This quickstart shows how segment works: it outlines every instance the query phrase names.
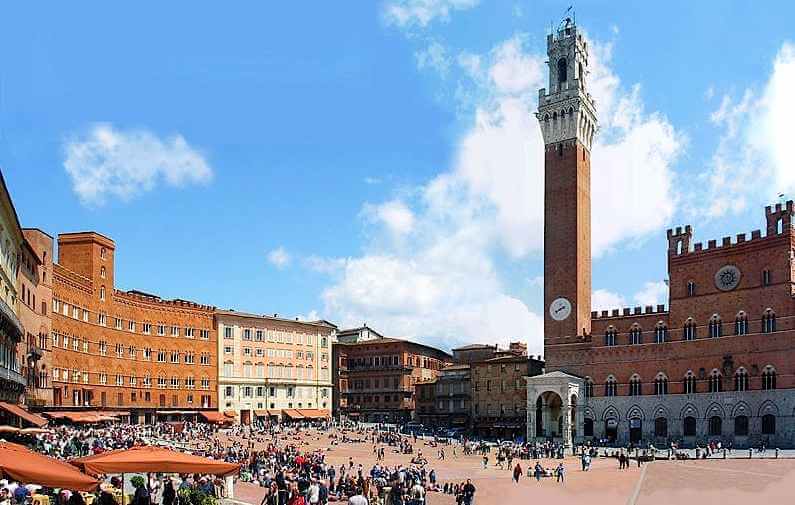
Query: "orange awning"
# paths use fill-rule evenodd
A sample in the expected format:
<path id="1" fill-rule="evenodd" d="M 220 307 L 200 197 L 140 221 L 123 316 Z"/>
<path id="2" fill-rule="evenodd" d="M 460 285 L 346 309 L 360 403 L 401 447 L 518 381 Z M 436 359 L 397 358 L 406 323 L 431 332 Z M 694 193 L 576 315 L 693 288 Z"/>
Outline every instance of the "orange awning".
<path id="1" fill-rule="evenodd" d="M 294 409 L 286 409 L 282 412 L 292 419 L 303 419 L 304 417 L 298 410 Z"/>
<path id="2" fill-rule="evenodd" d="M 36 427 L 44 427 L 48 422 L 40 416 L 33 414 L 22 408 L 16 405 L 4 402 L 0 402 L 0 409 L 4 410 L 9 413 L 16 416 L 30 424 Z"/>
<path id="3" fill-rule="evenodd" d="M 268 417 L 269 415 L 268 411 L 266 410 L 254 410 L 254 412 L 255 416 L 260 417 Z"/>
<path id="4" fill-rule="evenodd" d="M 0 442 L 0 473 L 18 482 L 34 484 L 55 488 L 62 488 L 79 491 L 91 491 L 97 488 L 99 481 L 82 473 L 72 466 L 66 463 L 34 452 L 21 445 L 5 442 Z"/>
<path id="5" fill-rule="evenodd" d="M 306 418 L 311 419 L 325 419 L 330 417 L 329 411 L 318 409 L 298 409 L 298 412 Z"/>
<path id="6" fill-rule="evenodd" d="M 81 424 L 88 424 L 109 421 L 116 421 L 119 413 L 115 412 L 83 411 L 77 412 L 49 412 L 44 414 L 52 418 L 57 419 L 61 419 L 65 418 L 74 423 Z"/>
<path id="7" fill-rule="evenodd" d="M 152 472 L 190 474 L 194 473 L 224 476 L 238 473 L 241 465 L 196 456 L 159 447 L 147 446 L 140 446 L 124 450 L 111 451 L 69 461 L 73 465 L 88 473 L 95 474 L 134 473 L 138 472 L 143 473 Z"/>
<path id="8" fill-rule="evenodd" d="M 216 423 L 227 423 L 231 421 L 229 418 L 220 412 L 214 411 L 203 411 L 199 413 L 203 418 L 209 422 Z"/>
<path id="9" fill-rule="evenodd" d="M 236 412 L 233 410 L 227 410 L 222 414 L 228 418 L 235 418 L 236 416 Z"/>

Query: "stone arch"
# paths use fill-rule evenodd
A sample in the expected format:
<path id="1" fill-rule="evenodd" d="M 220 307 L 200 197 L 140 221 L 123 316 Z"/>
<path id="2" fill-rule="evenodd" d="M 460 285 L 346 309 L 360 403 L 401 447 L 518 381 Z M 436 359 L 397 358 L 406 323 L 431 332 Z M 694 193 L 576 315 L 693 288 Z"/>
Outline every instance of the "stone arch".
<path id="1" fill-rule="evenodd" d="M 705 419 L 715 416 L 721 417 L 722 418 L 726 417 L 725 412 L 723 408 L 720 404 L 716 402 L 712 402 L 707 408 L 704 415 Z"/>
<path id="2" fill-rule="evenodd" d="M 662 404 L 658 404 L 658 405 L 654 407 L 652 417 L 655 418 L 661 417 L 670 418 L 670 411 L 666 406 Z"/>
<path id="3" fill-rule="evenodd" d="M 690 417 L 699 418 L 700 416 L 698 408 L 692 403 L 686 403 L 681 410 L 679 416 L 681 418 Z"/>
<path id="4" fill-rule="evenodd" d="M 590 407 L 585 407 L 583 411 L 583 416 L 586 418 L 590 418 L 596 420 L 597 418 L 592 408 Z"/>
<path id="5" fill-rule="evenodd" d="M 731 413 L 731 417 L 733 418 L 741 415 L 750 417 L 752 413 L 750 406 L 744 401 L 739 401 L 733 408 Z"/>
<path id="6" fill-rule="evenodd" d="M 628 409 L 626 417 L 628 419 L 639 418 L 644 421 L 646 418 L 645 414 L 643 410 L 640 406 L 636 404 L 637 405 L 633 405 Z"/>
<path id="7" fill-rule="evenodd" d="M 762 417 L 763 415 L 770 414 L 774 415 L 778 417 L 779 415 L 779 408 L 775 403 L 770 400 L 765 400 L 760 406 L 758 412 L 758 417 Z"/>
<path id="8" fill-rule="evenodd" d="M 614 406 L 610 405 L 603 412 L 602 416 L 602 420 L 605 421 L 611 418 L 617 420 L 615 421 L 620 421 L 621 417 L 618 411 Z"/>

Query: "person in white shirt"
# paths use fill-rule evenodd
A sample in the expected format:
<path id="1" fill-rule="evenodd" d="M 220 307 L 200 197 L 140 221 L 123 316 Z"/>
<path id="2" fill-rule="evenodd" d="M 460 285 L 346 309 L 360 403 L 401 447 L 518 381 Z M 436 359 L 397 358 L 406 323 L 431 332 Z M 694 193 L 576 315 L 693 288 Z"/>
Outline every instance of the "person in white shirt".
<path id="1" fill-rule="evenodd" d="M 348 499 L 348 505 L 368 505 L 368 500 L 364 497 L 360 488 L 356 490 L 356 494 Z"/>
<path id="2" fill-rule="evenodd" d="M 319 494 L 320 489 L 317 481 L 313 480 L 308 489 L 308 500 L 310 505 L 317 505 L 320 499 Z"/>

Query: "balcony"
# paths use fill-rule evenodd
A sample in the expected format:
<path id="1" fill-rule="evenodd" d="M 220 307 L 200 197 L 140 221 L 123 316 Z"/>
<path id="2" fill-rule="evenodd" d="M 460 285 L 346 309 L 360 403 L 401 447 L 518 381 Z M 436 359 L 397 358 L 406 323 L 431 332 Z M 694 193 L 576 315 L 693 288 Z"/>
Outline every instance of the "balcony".
<path id="1" fill-rule="evenodd" d="M 21 373 L 5 368 L 0 368 L 0 380 L 4 380 L 14 382 L 23 386 L 26 386 L 27 382 L 25 378 Z"/>

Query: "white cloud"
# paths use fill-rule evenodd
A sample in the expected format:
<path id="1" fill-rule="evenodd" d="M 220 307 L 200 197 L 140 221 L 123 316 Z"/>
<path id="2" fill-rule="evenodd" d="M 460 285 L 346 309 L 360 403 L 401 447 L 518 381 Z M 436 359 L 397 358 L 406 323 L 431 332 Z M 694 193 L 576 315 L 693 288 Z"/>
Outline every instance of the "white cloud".
<path id="1" fill-rule="evenodd" d="M 290 264 L 292 259 L 291 256 L 284 247 L 281 246 L 277 248 L 272 250 L 267 254 L 267 258 L 268 262 L 278 269 L 282 269 L 286 267 Z"/>
<path id="2" fill-rule="evenodd" d="M 296 316 L 296 319 L 300 321 L 311 322 L 317 321 L 321 319 L 317 310 L 310 310 L 309 314 L 300 314 Z"/>
<path id="3" fill-rule="evenodd" d="M 543 275 L 539 276 L 536 276 L 527 280 L 532 287 L 539 288 L 543 288 L 544 284 L 544 279 Z"/>
<path id="4" fill-rule="evenodd" d="M 64 145 L 65 156 L 64 167 L 72 182 L 73 189 L 82 203 L 88 205 L 101 206 L 110 197 L 130 200 L 162 183 L 175 187 L 181 187 L 188 184 L 207 183 L 214 177 L 212 169 L 201 153 L 189 145 L 179 133 L 165 140 L 146 130 L 119 130 L 108 124 L 96 124 L 85 134 L 69 138 Z"/>
<path id="5" fill-rule="evenodd" d="M 728 94 L 722 97 L 719 107 L 711 116 L 712 123 L 722 130 L 720 141 L 712 157 L 709 169 L 701 175 L 702 183 L 698 186 L 707 188 L 706 195 L 700 193 L 694 200 L 710 203 L 691 209 L 696 216 L 716 217 L 744 212 L 751 204 L 772 202 L 780 192 L 791 197 L 795 191 L 795 170 L 790 166 L 795 155 L 795 145 L 791 140 L 791 119 L 795 113 L 795 45 L 788 42 L 783 44 L 773 61 L 772 70 L 760 96 L 753 88 L 746 89 L 738 100 Z"/>
<path id="6" fill-rule="evenodd" d="M 392 200 L 379 205 L 365 204 L 362 212 L 366 220 L 372 223 L 383 224 L 395 236 L 401 236 L 410 233 L 414 226 L 415 217 L 413 213 L 405 203 L 399 200 Z"/>
<path id="7" fill-rule="evenodd" d="M 661 304 L 668 305 L 668 292 L 669 294 L 668 285 L 663 281 L 659 281 L 655 282 L 646 282 L 642 288 L 635 294 L 633 298 L 637 306 L 642 306 L 644 307 L 649 305 L 654 306 Z"/>
<path id="8" fill-rule="evenodd" d="M 633 306 L 639 306 L 644 307 L 650 305 L 655 307 L 659 304 L 668 305 L 668 287 L 664 281 L 657 282 L 646 282 L 632 297 Z M 603 289 L 598 289 L 592 292 L 592 310 L 597 311 L 619 309 L 630 306 L 627 299 L 622 295 Z"/>
<path id="9" fill-rule="evenodd" d="M 447 53 L 446 47 L 437 41 L 432 41 L 427 47 L 415 53 L 418 69 L 423 70 L 428 68 L 436 70 L 442 77 L 446 77 L 449 71 L 451 60 Z"/>
<path id="10" fill-rule="evenodd" d="M 387 23 L 403 28 L 414 26 L 426 27 L 434 20 L 448 21 L 452 11 L 471 9 L 478 4 L 480 0 L 393 0 L 386 4 L 384 10 L 384 17 Z"/>
<path id="11" fill-rule="evenodd" d="M 592 292 L 592 311 L 598 311 L 615 309 L 627 306 L 625 298 L 619 294 L 603 289 L 599 289 Z"/>
<path id="12" fill-rule="evenodd" d="M 410 228 L 383 217 L 382 207 L 395 204 L 365 205 L 363 213 L 393 235 L 403 230 L 403 241 L 370 240 L 361 256 L 345 259 L 345 267 L 333 273 L 333 283 L 323 293 L 326 314 L 346 325 L 368 321 L 388 335 L 411 337 L 447 348 L 466 342 L 488 340 L 505 344 L 511 339 L 527 340 L 531 354 L 543 353 L 543 319 L 512 292 L 512 287 L 522 291 L 527 286 L 513 286 L 501 276 L 499 256 L 515 262 L 540 253 L 543 245 L 543 142 L 534 112 L 539 88 L 545 86 L 545 55 L 527 52 L 524 36 L 515 36 L 483 54 L 461 52 L 456 59 L 459 76 L 457 96 L 467 98 L 458 104 L 473 120 L 458 143 L 451 167 L 410 193 L 417 198 L 401 201 L 399 216 L 411 211 Z M 592 43 L 590 89 L 596 99 L 603 130 L 593 149 L 593 250 L 598 255 L 620 243 L 639 239 L 665 225 L 677 200 L 671 190 L 673 176 L 672 165 L 681 149 L 681 138 L 662 115 L 645 112 L 638 85 L 625 90 L 609 68 L 611 46 Z M 606 292 L 601 301 L 624 304 L 620 296 L 609 300 Z"/>

